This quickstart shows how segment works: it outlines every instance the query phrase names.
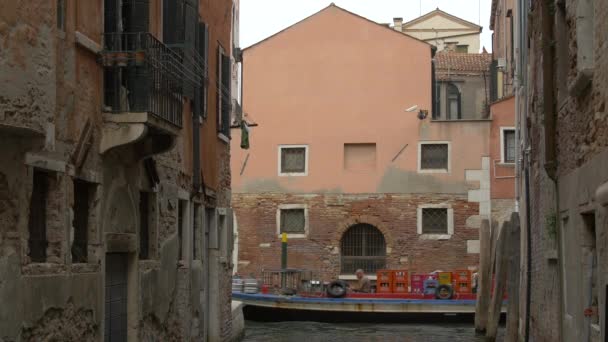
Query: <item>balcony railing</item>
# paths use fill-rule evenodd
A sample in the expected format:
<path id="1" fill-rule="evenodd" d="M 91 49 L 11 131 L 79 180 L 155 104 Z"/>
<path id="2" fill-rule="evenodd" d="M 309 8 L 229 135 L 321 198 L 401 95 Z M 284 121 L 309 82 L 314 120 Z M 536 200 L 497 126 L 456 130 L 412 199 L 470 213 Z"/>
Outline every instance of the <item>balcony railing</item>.
<path id="1" fill-rule="evenodd" d="M 102 53 L 102 62 L 105 68 L 105 101 L 106 109 L 114 113 L 135 112 L 147 112 L 178 127 L 182 127 L 183 91 L 183 80 L 193 80 L 192 71 L 185 70 L 182 63 L 182 58 L 175 52 L 159 41 L 151 34 L 147 32 L 118 32 L 118 33 L 104 33 L 104 49 Z"/>

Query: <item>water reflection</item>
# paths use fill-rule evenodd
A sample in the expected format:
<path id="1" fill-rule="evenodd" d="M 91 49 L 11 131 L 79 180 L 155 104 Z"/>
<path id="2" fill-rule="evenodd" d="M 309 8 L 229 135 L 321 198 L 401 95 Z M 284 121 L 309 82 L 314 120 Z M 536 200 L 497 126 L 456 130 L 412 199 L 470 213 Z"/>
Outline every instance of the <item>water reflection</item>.
<path id="1" fill-rule="evenodd" d="M 471 324 L 452 323 L 414 324 L 342 324 L 307 322 L 281 322 L 273 323 L 246 321 L 246 333 L 244 341 L 249 342 L 318 342 L 355 342 L 359 341 L 406 342 L 479 342 L 484 341 L 483 336 L 476 336 Z M 502 337 L 499 335 L 498 341 L 502 341 Z"/>

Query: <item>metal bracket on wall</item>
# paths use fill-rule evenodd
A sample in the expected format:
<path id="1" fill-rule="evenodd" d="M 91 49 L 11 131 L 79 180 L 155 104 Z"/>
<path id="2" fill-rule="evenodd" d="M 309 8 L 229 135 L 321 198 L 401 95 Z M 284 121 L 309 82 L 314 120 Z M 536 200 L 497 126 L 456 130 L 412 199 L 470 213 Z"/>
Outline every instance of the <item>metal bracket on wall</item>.
<path id="1" fill-rule="evenodd" d="M 393 162 L 398 158 L 408 145 L 409 144 L 405 144 L 401 149 L 395 156 L 391 161 L 392 162 Z"/>
<path id="2" fill-rule="evenodd" d="M 243 174 L 248 161 L 250 154 L 248 153 L 243 163 L 240 173 L 240 175 L 244 175 Z"/>

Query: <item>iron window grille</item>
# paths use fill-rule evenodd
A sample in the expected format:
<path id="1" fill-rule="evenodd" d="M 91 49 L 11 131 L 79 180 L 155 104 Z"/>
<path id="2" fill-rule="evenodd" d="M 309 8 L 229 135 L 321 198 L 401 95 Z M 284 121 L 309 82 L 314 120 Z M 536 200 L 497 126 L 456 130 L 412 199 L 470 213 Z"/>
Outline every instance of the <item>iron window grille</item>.
<path id="1" fill-rule="evenodd" d="M 503 157 L 504 163 L 515 163 L 516 146 L 515 137 L 515 130 L 504 130 L 503 133 Z"/>
<path id="2" fill-rule="evenodd" d="M 306 219 L 305 214 L 305 209 L 280 209 L 280 232 L 285 233 L 304 234 L 305 232 Z"/>
<path id="3" fill-rule="evenodd" d="M 384 235 L 375 227 L 368 224 L 358 224 L 349 228 L 344 234 L 341 240 L 341 274 L 352 274 L 358 269 L 362 269 L 367 273 L 375 273 L 377 270 L 385 268 L 386 262 L 386 245 Z"/>
<path id="4" fill-rule="evenodd" d="M 448 170 L 448 144 L 421 144 L 421 169 L 426 170 Z"/>
<path id="5" fill-rule="evenodd" d="M 422 208 L 422 234 L 448 234 L 448 208 Z"/>
<path id="6" fill-rule="evenodd" d="M 47 254 L 48 241 L 46 233 L 47 229 L 46 224 L 47 202 L 49 187 L 49 181 L 48 176 L 45 172 L 35 169 L 33 175 L 33 181 L 32 194 L 30 200 L 30 206 L 28 227 L 29 235 L 28 241 L 29 253 L 32 262 L 46 262 Z"/>
<path id="7" fill-rule="evenodd" d="M 292 173 L 306 173 L 306 147 L 281 147 L 281 173 L 287 174 Z"/>

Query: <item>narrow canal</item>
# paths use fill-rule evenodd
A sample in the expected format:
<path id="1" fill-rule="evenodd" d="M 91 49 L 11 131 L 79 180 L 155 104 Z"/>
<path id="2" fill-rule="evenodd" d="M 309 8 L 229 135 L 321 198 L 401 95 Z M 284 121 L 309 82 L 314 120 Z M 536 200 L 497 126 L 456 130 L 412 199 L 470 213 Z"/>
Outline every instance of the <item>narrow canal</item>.
<path id="1" fill-rule="evenodd" d="M 397 324 L 364 324 L 300 322 L 279 322 L 275 323 L 246 321 L 245 342 L 341 342 L 375 341 L 390 342 L 476 342 L 484 341 L 483 336 L 476 336 L 472 324 L 461 323 Z M 504 328 L 500 328 L 497 341 L 503 341 Z"/>

